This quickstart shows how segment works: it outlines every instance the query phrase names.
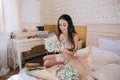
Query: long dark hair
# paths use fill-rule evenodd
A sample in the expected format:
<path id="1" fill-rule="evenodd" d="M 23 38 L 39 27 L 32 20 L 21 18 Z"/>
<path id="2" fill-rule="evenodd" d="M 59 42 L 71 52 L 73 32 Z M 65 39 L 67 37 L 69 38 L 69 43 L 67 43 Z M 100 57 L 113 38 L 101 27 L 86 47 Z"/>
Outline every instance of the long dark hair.
<path id="1" fill-rule="evenodd" d="M 59 20 L 62 19 L 66 21 L 67 21 L 68 25 L 68 41 L 73 44 L 73 48 L 71 49 L 74 49 L 75 45 L 73 37 L 74 36 L 76 32 L 74 28 L 74 26 L 72 20 L 70 16 L 66 14 L 64 14 L 60 16 L 58 20 L 58 37 L 59 41 L 61 39 L 59 38 L 62 33 L 62 32 L 59 26 Z"/>

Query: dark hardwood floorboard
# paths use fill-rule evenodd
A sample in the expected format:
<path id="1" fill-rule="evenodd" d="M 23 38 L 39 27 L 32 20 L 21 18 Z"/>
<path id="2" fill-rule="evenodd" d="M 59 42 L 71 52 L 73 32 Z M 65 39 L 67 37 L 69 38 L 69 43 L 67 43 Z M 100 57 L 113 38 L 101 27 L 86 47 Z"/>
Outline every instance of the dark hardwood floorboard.
<path id="1" fill-rule="evenodd" d="M 30 59 L 24 61 L 24 64 L 21 65 L 24 67 L 26 63 L 40 63 L 40 66 L 43 66 L 43 56 L 46 56 L 44 55 L 39 55 L 41 56 L 34 57 Z M 18 74 L 19 72 L 19 68 L 14 69 L 16 70 L 12 69 L 9 70 L 11 71 L 7 74 L 0 77 L 0 80 L 6 80 L 11 76 L 15 74 Z"/>

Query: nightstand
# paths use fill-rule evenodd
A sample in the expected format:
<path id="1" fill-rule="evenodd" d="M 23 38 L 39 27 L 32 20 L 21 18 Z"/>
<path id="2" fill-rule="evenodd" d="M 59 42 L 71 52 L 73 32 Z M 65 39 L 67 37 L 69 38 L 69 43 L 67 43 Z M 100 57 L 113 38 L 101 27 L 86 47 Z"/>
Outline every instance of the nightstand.
<path id="1" fill-rule="evenodd" d="M 78 49 L 82 49 L 82 45 L 83 41 L 81 39 L 78 43 Z"/>

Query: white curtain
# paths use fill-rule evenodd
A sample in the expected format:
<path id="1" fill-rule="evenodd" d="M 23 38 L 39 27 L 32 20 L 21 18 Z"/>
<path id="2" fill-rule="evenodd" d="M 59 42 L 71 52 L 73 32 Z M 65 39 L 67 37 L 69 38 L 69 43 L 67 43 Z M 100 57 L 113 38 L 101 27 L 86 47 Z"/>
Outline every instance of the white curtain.
<path id="1" fill-rule="evenodd" d="M 12 51 L 7 51 L 11 49 L 8 49 L 8 45 L 10 44 L 10 33 L 13 32 L 18 31 L 20 27 L 19 26 L 19 13 L 18 15 L 19 11 L 19 9 L 18 5 L 19 7 L 18 1 L 20 0 L 0 0 L 0 76 L 7 73 L 9 70 L 8 60 L 9 60 L 8 58 L 10 57 L 8 56 L 12 54 L 10 52 Z"/>

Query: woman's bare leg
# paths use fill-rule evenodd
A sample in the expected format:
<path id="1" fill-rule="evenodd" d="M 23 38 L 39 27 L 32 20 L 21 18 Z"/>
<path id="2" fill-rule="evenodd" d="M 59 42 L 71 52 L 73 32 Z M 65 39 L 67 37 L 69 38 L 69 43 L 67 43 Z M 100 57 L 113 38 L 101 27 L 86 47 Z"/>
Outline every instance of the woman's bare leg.
<path id="1" fill-rule="evenodd" d="M 44 61 L 49 60 L 56 60 L 55 55 L 46 55 L 48 56 L 44 56 L 43 59 Z"/>
<path id="2" fill-rule="evenodd" d="M 56 59 L 55 55 L 48 55 L 44 57 L 43 58 L 44 62 L 44 66 L 48 68 L 49 67 L 51 67 L 58 64 L 64 64 L 64 61 L 56 61 Z"/>
<path id="3" fill-rule="evenodd" d="M 48 60 L 47 59 L 44 63 L 44 67 L 45 66 L 48 68 L 58 64 L 64 64 L 64 62 L 62 61 Z"/>

